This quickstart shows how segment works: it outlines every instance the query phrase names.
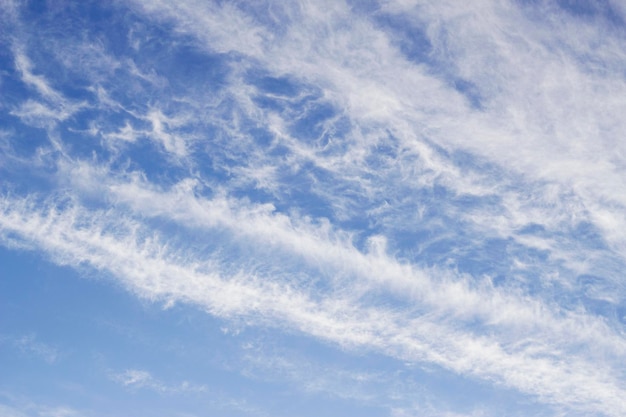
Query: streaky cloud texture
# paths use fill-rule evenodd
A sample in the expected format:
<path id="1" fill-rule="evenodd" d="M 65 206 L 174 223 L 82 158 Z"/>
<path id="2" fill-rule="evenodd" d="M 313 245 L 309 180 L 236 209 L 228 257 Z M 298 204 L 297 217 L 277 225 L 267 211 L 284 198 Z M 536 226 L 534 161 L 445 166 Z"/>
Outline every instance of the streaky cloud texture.
<path id="1" fill-rule="evenodd" d="M 615 2 L 478 1 L 464 4 L 454 1 L 197 1 L 122 0 L 113 2 L 0 1 L 0 121 L 0 264 L 1 366 L 7 370 L 0 378 L 0 411 L 10 416 L 105 415 L 190 416 L 213 415 L 517 416 L 626 415 L 626 284 L 626 159 L 626 78 L 626 8 Z"/>

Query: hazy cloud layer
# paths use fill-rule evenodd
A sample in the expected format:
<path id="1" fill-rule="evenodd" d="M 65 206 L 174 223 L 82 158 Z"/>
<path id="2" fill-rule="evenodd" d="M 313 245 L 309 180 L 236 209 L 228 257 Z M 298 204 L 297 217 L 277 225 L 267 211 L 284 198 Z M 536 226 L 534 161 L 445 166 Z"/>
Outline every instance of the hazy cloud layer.
<path id="1" fill-rule="evenodd" d="M 2 44 L 0 162 L 0 242 L 12 252 L 32 251 L 39 258 L 118 285 L 131 294 L 169 309 L 179 305 L 198 310 L 228 326 L 274 332 L 285 338 L 283 353 L 271 352 L 270 344 L 248 345 L 228 361 L 228 369 L 276 394 L 280 380 L 307 396 L 344 401 L 353 413 L 369 415 L 509 415 L 625 415 L 626 291 L 623 277 L 626 243 L 626 134 L 625 10 L 611 1 L 588 6 L 545 2 L 429 2 L 411 1 L 214 2 L 118 1 L 114 5 L 1 3 Z M 146 391 L 156 395 L 208 395 L 214 377 L 177 375 L 161 363 L 125 363 L 102 372 L 101 379 L 118 384 L 135 394 Z M 232 400 L 231 412 L 258 416 L 290 402 L 281 396 L 271 404 Z M 31 336 L 6 342 L 54 363 L 59 353 Z M 340 366 L 322 353 L 326 349 L 351 357 L 355 364 Z M 375 356 L 385 365 L 367 365 Z M 223 340 L 239 337 L 225 330 Z M 191 337 L 182 344 L 204 343 Z"/>

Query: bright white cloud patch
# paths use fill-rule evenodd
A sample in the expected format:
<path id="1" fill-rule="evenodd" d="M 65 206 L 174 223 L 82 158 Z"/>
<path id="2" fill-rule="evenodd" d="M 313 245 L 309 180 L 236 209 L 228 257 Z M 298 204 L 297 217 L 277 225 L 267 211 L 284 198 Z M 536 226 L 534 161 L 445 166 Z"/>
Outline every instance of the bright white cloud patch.
<path id="1" fill-rule="evenodd" d="M 626 262 L 626 149 L 624 144 L 626 16 L 622 7 L 607 1 L 586 5 L 576 2 L 411 2 L 399 1 L 221 2 L 185 0 L 176 3 L 161 1 L 0 3 L 1 45 L 0 219 L 2 320 L 0 407 L 13 415 L 126 415 L 355 415 L 374 416 L 625 415 L 626 291 L 622 275 Z"/>

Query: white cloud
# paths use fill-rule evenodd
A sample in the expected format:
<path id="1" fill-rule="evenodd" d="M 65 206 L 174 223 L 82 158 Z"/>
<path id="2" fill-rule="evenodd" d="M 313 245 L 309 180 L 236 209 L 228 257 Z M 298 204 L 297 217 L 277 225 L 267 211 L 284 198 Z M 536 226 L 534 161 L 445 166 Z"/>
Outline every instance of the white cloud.
<path id="1" fill-rule="evenodd" d="M 187 153 L 185 140 L 178 135 L 168 132 L 170 126 L 176 126 L 185 122 L 183 120 L 170 118 L 166 116 L 161 112 L 157 110 L 151 110 L 145 117 L 152 125 L 152 130 L 149 135 L 162 144 L 162 145 L 167 152 L 180 157 L 184 157 Z"/>
<path id="2" fill-rule="evenodd" d="M 260 20 L 241 6 L 191 1 L 174 4 L 160 1 L 133 2 L 135 9 L 150 18 L 172 22 L 179 33 L 192 36 L 205 51 L 233 56 L 225 93 L 204 90 L 173 98 L 163 92 L 167 83 L 161 75 L 130 60 L 110 61 L 129 79 L 147 81 L 154 88 L 155 104 L 128 106 L 99 84 L 107 75 L 93 73 L 91 90 L 100 109 L 124 116 L 122 123 L 92 124 L 91 134 L 130 143 L 147 137 L 168 154 L 183 161 L 192 173 L 172 187 L 155 184 L 139 171 L 128 172 L 69 157 L 57 163 L 56 181 L 69 187 L 70 207 L 60 208 L 48 200 L 44 209 L 27 198 L 5 197 L 1 204 L 0 229 L 5 244 L 30 246 L 47 252 L 56 262 L 77 266 L 85 264 L 111 274 L 140 296 L 164 302 L 189 301 L 220 317 L 244 316 L 253 323 L 293 329 L 342 346 L 374 350 L 406 361 L 434 363 L 456 373 L 495 382 L 583 412 L 623 415 L 621 362 L 626 346 L 619 322 L 594 313 L 584 302 L 554 300 L 549 286 L 576 293 L 580 274 L 600 274 L 601 281 L 584 294 L 617 307 L 626 297 L 620 281 L 626 245 L 624 120 L 623 36 L 571 18 L 545 2 L 535 9 L 506 2 L 455 2 L 385 1 L 373 17 L 360 14 L 341 1 L 305 2 L 269 6 Z M 14 59 L 23 81 L 41 97 L 25 100 L 13 113 L 28 124 L 47 127 L 70 119 L 83 105 L 68 102 L 19 50 Z M 458 271 L 463 252 L 480 247 L 491 238 L 501 240 L 509 260 L 483 253 L 487 263 L 503 262 L 508 286 L 493 285 L 493 276 Z M 407 56 L 375 21 L 380 15 L 402 16 L 408 30 L 423 33 L 431 48 L 420 60 Z M 263 92 L 245 79 L 247 69 L 260 69 L 272 76 L 296 80 L 304 86 L 293 96 Z M 331 107 L 333 115 L 315 125 L 322 134 L 308 141 L 294 126 L 313 112 L 316 104 Z M 118 382 L 129 386 L 168 390 L 148 372 L 131 369 L 119 375 Z M 319 199 L 328 216 L 306 215 L 306 208 L 290 196 L 298 191 Z M 407 230 L 426 232 L 420 248 L 400 249 L 392 237 Z M 424 260 L 424 248 L 455 239 L 444 262 Z M 233 196 L 251 184 L 273 196 L 268 205 Z M 231 177 L 215 186 L 199 173 L 208 160 Z M 203 249 L 194 250 L 179 241 L 202 232 Z M 259 96 L 280 101 L 287 109 L 268 109 L 256 104 Z M 578 228 L 588 225 L 597 235 L 598 245 L 580 238 Z M 163 220 L 178 228 L 164 239 L 153 220 Z M 247 123 L 268 133 L 267 143 L 260 145 Z M 474 87 L 479 106 L 457 85 L 462 81 Z M 106 210 L 87 210 L 81 199 L 96 199 Z M 88 60 L 108 62 L 105 53 L 96 48 Z M 361 230 L 342 225 L 352 221 L 371 222 Z M 336 138 L 331 133 L 345 119 L 347 130 Z M 441 186 L 451 196 L 425 197 Z M 466 197 L 478 202 L 474 207 L 456 202 Z M 302 104 L 316 88 L 321 93 Z M 524 232 L 533 226 L 543 233 Z M 396 307 L 384 307 L 389 297 Z"/>
<path id="3" fill-rule="evenodd" d="M 429 72 L 426 66 L 414 66 L 398 54 L 385 36 L 366 21 L 353 16 L 346 22 L 349 11 L 339 3 L 328 4 L 314 4 L 282 10 L 288 17 L 285 35 L 271 43 L 250 49 L 247 41 L 230 40 L 228 47 L 261 61 L 265 67 L 278 74 L 289 74 L 325 85 L 329 99 L 348 112 L 355 125 L 361 128 L 381 126 L 397 135 L 407 149 L 413 149 L 439 173 L 454 176 L 444 183 L 468 193 L 472 188 L 462 173 L 455 174 L 449 164 L 434 157 L 423 141 L 424 135 L 449 148 L 469 150 L 534 181 L 549 181 L 561 184 L 581 199 L 589 213 L 588 219 L 600 227 L 608 241 L 619 251 L 626 237 L 621 234 L 624 203 L 618 190 L 625 188 L 619 167 L 625 164 L 614 151 L 624 127 L 619 117 L 626 102 L 620 92 L 626 87 L 613 64 L 625 57 L 617 43 L 602 43 L 601 57 L 608 66 L 601 74 L 582 65 L 579 57 L 592 52 L 584 45 L 595 45 L 599 35 L 586 25 L 583 31 L 565 18 L 548 31 L 536 30 L 537 23 L 513 6 L 486 2 L 465 7 L 445 2 L 436 4 L 389 4 L 388 12 L 403 13 L 418 22 L 438 22 L 425 28 L 435 52 L 434 59 L 442 59 L 461 78 L 476 84 L 485 101 L 486 110 L 478 111 L 467 105 L 463 95 Z M 230 8 L 213 10 L 214 15 L 226 14 L 222 23 L 198 31 L 202 14 L 185 7 L 173 8 L 152 2 L 148 7 L 152 13 L 160 13 L 178 22 L 180 30 L 196 35 L 208 48 L 219 49 L 224 43 L 205 39 L 241 13 Z M 551 50 L 575 47 L 571 53 L 555 56 Z M 249 25 L 250 30 L 270 36 L 263 26 Z M 548 210 L 543 210 L 537 220 L 553 217 Z M 324 158 L 312 157 L 317 164 L 328 166 Z M 355 144 L 355 154 L 370 144 Z M 509 31 L 491 30 L 506 24 Z"/>
<path id="4" fill-rule="evenodd" d="M 173 15 L 181 19 L 178 23 L 195 33 L 202 33 L 204 40 L 215 45 L 219 52 L 239 51 L 243 47 L 246 54 L 255 55 L 262 52 L 261 44 L 272 39 L 263 39 L 267 34 L 260 31 L 253 20 L 243 14 L 235 7 L 227 3 L 220 6 L 212 3 L 192 0 L 192 1 L 178 3 L 174 6 L 171 2 L 156 0 L 158 1 L 145 1 L 133 2 L 141 10 L 149 14 L 153 14 L 157 19 L 164 17 L 169 18 Z"/>
<path id="5" fill-rule="evenodd" d="M 472 320 L 478 317 L 492 325 L 500 325 L 514 329 L 515 333 L 524 328 L 536 327 L 563 338 L 600 342 L 620 355 L 626 348 L 623 340 L 617 336 L 610 336 L 611 332 L 601 321 L 592 324 L 573 313 L 563 321 L 557 319 L 559 315 L 540 303 L 524 297 L 518 299 L 515 294 L 509 294 L 491 287 L 473 287 L 461 276 L 437 270 L 421 270 L 406 264 L 399 263 L 388 256 L 382 247 L 363 254 L 353 248 L 350 239 L 350 235 L 335 231 L 329 224 L 322 222 L 318 225 L 309 223 L 304 219 L 273 212 L 273 206 L 247 206 L 238 201 L 218 198 L 210 200 L 195 197 L 194 192 L 182 183 L 168 192 L 163 193 L 148 188 L 139 181 L 131 183 L 110 184 L 109 191 L 115 201 L 129 205 L 132 210 L 143 216 L 158 216 L 176 221 L 190 228 L 225 228 L 232 232 L 237 240 L 262 242 L 312 265 L 320 265 L 321 270 L 336 278 L 338 288 L 348 283 L 365 292 L 379 286 L 397 295 L 428 304 L 429 308 L 441 311 L 441 315 L 454 314 L 455 318 Z M 342 283 L 342 277 L 348 281 Z"/>
<path id="6" fill-rule="evenodd" d="M 69 100 L 62 94 L 50 85 L 49 81 L 43 75 L 38 75 L 33 72 L 33 64 L 23 50 L 18 47 L 14 47 L 14 55 L 15 65 L 21 75 L 22 81 L 27 85 L 37 91 L 45 103 L 38 100 L 28 99 L 21 103 L 18 108 L 14 109 L 11 114 L 20 118 L 25 124 L 39 127 L 50 128 L 54 127 L 57 123 L 67 119 L 82 109 L 86 107 L 86 103 Z"/>
<path id="7" fill-rule="evenodd" d="M 63 106 L 55 109 L 43 103 L 32 100 L 28 100 L 11 112 L 11 114 L 18 117 L 24 121 L 24 123 L 38 127 L 53 127 L 58 122 L 68 119 L 75 112 L 82 106 L 75 106 L 72 108 L 66 108 Z"/>
<path id="8" fill-rule="evenodd" d="M 50 406 L 34 403 L 30 401 L 18 401 L 17 404 L 8 405 L 6 404 L 0 404 L 0 414 L 4 417 L 72 417 L 93 415 L 93 413 L 87 412 L 84 410 L 78 411 L 80 410 L 65 406 Z"/>
<path id="9" fill-rule="evenodd" d="M 315 337 L 348 347 L 372 349 L 403 360 L 432 362 L 457 373 L 494 380 L 554 403 L 564 403 L 571 407 L 604 412 L 608 415 L 619 415 L 622 411 L 622 391 L 609 363 L 602 365 L 597 360 L 592 363 L 572 352 L 560 351 L 551 354 L 549 350 L 568 342 L 559 337 L 557 346 L 543 345 L 540 339 L 552 336 L 544 331 L 522 344 L 503 343 L 486 336 L 477 336 L 436 318 L 399 310 L 355 304 L 353 297 L 337 292 L 318 298 L 291 284 L 245 271 L 237 272 L 220 271 L 214 260 L 200 261 L 191 254 L 176 254 L 151 234 L 145 235 L 134 221 L 115 219 L 104 213 L 85 212 L 78 207 L 60 213 L 56 211 L 39 212 L 26 202 L 4 200 L 0 222 L 5 240 L 17 236 L 33 243 L 50 254 L 58 262 L 74 265 L 87 264 L 113 274 L 132 291 L 145 298 L 156 300 L 173 299 L 193 303 L 220 317 L 244 316 L 255 323 L 288 326 Z M 148 380 L 146 374 L 133 374 L 129 380 L 141 384 Z M 456 289 L 458 296 L 467 297 L 462 285 L 453 282 L 448 290 Z M 390 265 L 391 269 L 408 272 L 407 266 Z M 587 332 L 607 332 L 593 324 Z M 574 331 L 570 332 L 566 320 L 561 329 L 574 337 Z M 567 368 L 561 361 L 564 354 L 569 358 Z M 254 212 L 247 215 L 253 218 L 264 214 Z M 370 268 L 378 266 L 364 258 Z M 591 324 L 594 319 L 588 316 L 587 321 Z M 391 271 L 374 271 L 384 274 Z"/>
<path id="10" fill-rule="evenodd" d="M 39 416 L 44 417 L 74 417 L 83 416 L 85 413 L 68 407 L 44 407 L 39 412 Z"/>
<path id="11" fill-rule="evenodd" d="M 21 335 L 23 336 L 0 335 L 0 343 L 2 342 L 7 343 L 24 354 L 31 355 L 39 358 L 50 364 L 56 363 L 60 355 L 58 349 L 48 344 L 42 342 L 38 340 L 35 334 Z"/>
<path id="12" fill-rule="evenodd" d="M 167 384 L 156 378 L 148 371 L 135 369 L 128 369 L 120 373 L 112 373 L 111 378 L 114 381 L 122 385 L 131 389 L 147 389 L 163 393 L 196 393 L 208 391 L 207 390 L 206 386 L 194 384 L 187 381 L 182 381 L 181 383 L 173 385 Z"/>
<path id="13" fill-rule="evenodd" d="M 0 412 L 3 416 L 8 417 L 26 417 L 26 414 L 22 413 L 21 411 L 14 408 L 6 405 L 0 404 Z"/>
<path id="14" fill-rule="evenodd" d="M 43 76 L 34 74 L 32 71 L 32 64 L 30 60 L 23 52 L 16 50 L 15 53 L 15 64 L 17 68 L 21 73 L 23 82 L 34 88 L 38 92 L 46 99 L 55 103 L 62 103 L 65 101 L 64 97 L 60 93 L 50 86 L 48 81 Z"/>

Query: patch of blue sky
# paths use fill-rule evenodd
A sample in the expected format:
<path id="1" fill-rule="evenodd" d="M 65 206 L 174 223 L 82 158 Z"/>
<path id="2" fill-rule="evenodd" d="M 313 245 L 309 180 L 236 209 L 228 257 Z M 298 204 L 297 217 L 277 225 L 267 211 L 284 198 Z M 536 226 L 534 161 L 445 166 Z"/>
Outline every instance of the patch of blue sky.
<path id="1" fill-rule="evenodd" d="M 348 119 L 330 102 L 324 99 L 323 93 L 316 88 L 285 77 L 281 78 L 263 76 L 256 79 L 252 78 L 248 82 L 259 90 L 259 95 L 254 98 L 256 104 L 262 109 L 272 112 L 277 112 L 289 120 L 287 133 L 297 140 L 310 144 L 313 148 L 330 152 L 343 142 L 344 137 L 350 132 L 350 124 Z M 330 145 L 334 138 L 338 138 L 337 144 Z"/>
<path id="2" fill-rule="evenodd" d="M 223 54 L 208 54 L 194 45 L 183 42 L 179 45 L 162 45 L 158 43 L 159 36 L 149 44 L 142 44 L 142 53 L 147 58 L 146 62 L 138 62 L 145 67 L 158 68 L 158 74 L 167 79 L 167 90 L 182 96 L 192 91 L 201 92 L 209 92 L 218 95 L 228 82 L 231 71 L 231 63 L 233 59 Z"/>
<path id="3" fill-rule="evenodd" d="M 433 63 L 434 59 L 432 52 L 433 47 L 428 36 L 425 32 L 425 28 L 421 26 L 419 21 L 413 20 L 405 15 L 380 13 L 375 15 L 374 21 L 379 25 L 387 32 L 392 34 L 392 38 L 401 52 L 410 60 L 420 64 L 428 65 Z"/>
<path id="4" fill-rule="evenodd" d="M 601 0 L 593 2 L 587 2 L 575 0 L 558 0 L 557 4 L 565 11 L 581 18 L 582 19 L 595 18 L 599 18 L 618 27 L 623 27 L 625 22 L 622 16 L 618 12 L 610 0 Z"/>
<path id="5" fill-rule="evenodd" d="M 426 24 L 413 16 L 409 17 L 402 14 L 376 13 L 373 19 L 376 24 L 381 26 L 390 35 L 394 43 L 406 58 L 411 61 L 423 66 L 432 75 L 443 80 L 465 97 L 472 108 L 481 109 L 483 98 L 479 88 L 472 81 L 465 79 L 458 75 L 456 70 L 445 57 L 435 50 L 426 31 L 429 30 Z"/>
<path id="6" fill-rule="evenodd" d="M 2 116 L 5 121 L 4 125 L 9 126 L 8 120 L 5 119 L 16 116 L 10 116 L 7 111 L 16 110 L 17 106 L 23 102 L 24 98 L 29 95 L 29 91 L 26 85 L 19 81 L 20 75 L 13 65 L 8 65 L 13 62 L 13 57 L 7 54 L 2 57 L 2 67 L 0 88 L 3 94 L 3 101 L 2 106 L 4 110 Z M 9 50 L 8 44 L 6 50 Z"/>
<path id="7" fill-rule="evenodd" d="M 256 87 L 259 91 L 259 92 L 269 96 L 268 99 L 275 98 L 277 102 L 281 98 L 292 98 L 301 95 L 301 91 L 310 92 L 312 87 L 303 85 L 302 83 L 292 77 L 287 76 L 277 77 L 272 76 L 266 73 L 260 72 L 258 68 L 253 68 L 248 70 L 246 76 L 246 82 Z M 281 109 L 285 109 L 285 105 L 277 108 Z M 317 96 L 319 97 L 320 93 L 318 91 Z"/>
<path id="8" fill-rule="evenodd" d="M 198 412 L 209 405 L 217 394 L 224 396 L 224 404 L 213 404 L 217 409 L 230 415 L 242 415 L 228 408 L 228 395 L 242 396 L 246 391 L 257 392 L 259 387 L 245 387 L 251 382 L 226 367 L 232 360 L 229 352 L 240 350 L 238 339 L 223 337 L 220 321 L 207 321 L 205 314 L 193 308 L 173 308 L 168 310 L 147 302 L 137 303 L 135 299 L 94 271 L 83 270 L 80 278 L 74 271 L 31 259 L 30 254 L 14 256 L 2 252 L 3 263 L 12 276 L 10 280 L 3 280 L 3 317 L 16 318 L 3 325 L 3 336 L 13 339 L 23 338 L 25 329 L 39 341 L 55 347 L 59 357 L 50 364 L 28 351 L 22 352 L 4 343 L 2 392 L 9 390 L 39 403 L 57 404 L 64 403 L 102 415 L 123 413 L 127 410 L 139 410 L 147 415 L 164 415 L 168 412 Z M 127 369 L 145 371 L 157 368 L 153 379 L 138 371 L 138 380 L 123 379 Z M 28 294 L 10 284 L 30 285 L 34 290 Z M 190 346 L 183 341 L 189 338 L 204 342 Z M 18 263 L 30 260 L 31 268 L 24 268 Z M 171 363 L 162 363 L 163 354 L 171 358 Z M 34 301 L 40 305 L 37 309 L 28 308 Z M 109 398 L 117 398 L 113 404 Z"/>
<path id="9" fill-rule="evenodd" d="M 335 216 L 330 203 L 322 196 L 316 195 L 315 190 L 320 184 L 318 183 L 333 177 L 311 163 L 303 163 L 296 172 L 291 172 L 291 168 L 286 168 L 278 171 L 278 175 L 282 176 L 281 183 L 285 187 L 285 191 L 279 193 L 279 199 L 274 206 L 281 212 L 287 212 L 291 209 L 296 209 L 304 215 L 312 216 L 314 218 L 326 218 L 334 220 Z"/>
<path id="10" fill-rule="evenodd" d="M 108 278 L 94 271 L 82 270 L 80 276 L 73 270 L 50 265 L 28 254 L 15 255 L 2 250 L 2 260 L 13 279 L 2 281 L 3 317 L 17 317 L 3 326 L 3 376 L 12 384 L 1 388 L 40 404 L 68 404 L 77 409 L 97 411 L 97 415 L 115 414 L 129 410 L 157 416 L 173 412 L 196 412 L 211 410 L 227 415 L 248 415 L 250 410 L 237 410 L 244 405 L 264 404 L 255 415 L 314 415 L 322 410 L 329 415 L 339 416 L 351 411 L 370 416 L 387 415 L 386 406 L 376 404 L 381 391 L 403 396 L 403 401 L 411 405 L 415 390 L 404 391 L 403 383 L 422 391 L 453 392 L 454 407 L 471 409 L 476 407 L 475 396 L 493 396 L 496 404 L 509 394 L 505 389 L 490 395 L 491 388 L 471 381 L 460 382 L 455 376 L 407 369 L 405 364 L 379 355 L 365 352 L 354 354 L 305 338 L 266 328 L 258 330 L 244 323 L 207 320 L 206 314 L 193 307 L 178 305 L 166 309 L 146 301 L 138 303 L 119 287 L 109 285 Z M 57 357 L 51 363 L 6 341 L 24 338 L 25 328 L 33 336 L 32 342 L 44 343 L 57 351 Z M 364 405 L 355 408 L 351 396 L 365 398 Z M 21 292 L 20 285 L 27 285 L 34 290 L 28 293 Z M 314 358 L 303 358 L 300 352 L 314 352 Z M 40 304 L 38 309 L 27 308 L 34 302 Z M 316 405 L 322 395 L 325 406 Z M 162 363 L 163 356 L 168 356 L 168 362 Z M 114 404 L 108 400 L 112 397 L 117 398 Z M 24 260 L 32 266 L 25 269 Z"/>
<path id="11" fill-rule="evenodd" d="M 305 112 L 301 117 L 297 117 L 292 127 L 292 134 L 301 140 L 308 141 L 318 139 L 324 134 L 326 123 L 334 118 L 337 114 L 337 110 L 329 103 L 318 103 L 314 102 L 310 104 L 306 102 L 305 107 Z"/>

